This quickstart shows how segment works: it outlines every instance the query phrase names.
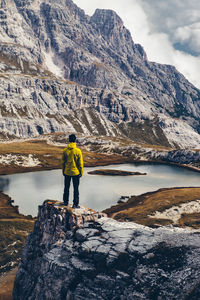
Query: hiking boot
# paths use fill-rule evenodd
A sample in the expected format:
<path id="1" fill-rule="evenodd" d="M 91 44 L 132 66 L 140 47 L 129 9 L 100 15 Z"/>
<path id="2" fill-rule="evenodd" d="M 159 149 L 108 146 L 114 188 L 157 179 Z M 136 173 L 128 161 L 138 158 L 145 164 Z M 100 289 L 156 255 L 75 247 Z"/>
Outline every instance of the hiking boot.
<path id="1" fill-rule="evenodd" d="M 80 206 L 79 205 L 75 205 L 73 204 L 72 208 L 80 208 Z"/>

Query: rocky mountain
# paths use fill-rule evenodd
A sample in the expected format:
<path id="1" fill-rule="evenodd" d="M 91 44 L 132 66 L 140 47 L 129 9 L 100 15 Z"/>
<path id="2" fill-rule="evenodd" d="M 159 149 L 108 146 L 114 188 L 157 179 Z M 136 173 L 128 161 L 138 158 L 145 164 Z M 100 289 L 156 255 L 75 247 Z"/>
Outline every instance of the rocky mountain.
<path id="1" fill-rule="evenodd" d="M 46 201 L 39 209 L 38 221 L 36 221 L 34 231 L 29 235 L 15 281 L 13 296 L 13 300 L 66 299 L 87 300 L 120 299 L 167 299 L 189 300 L 199 299 L 200 253 L 200 233 L 196 230 L 187 230 L 179 228 L 165 227 L 154 229 L 130 222 L 119 222 L 85 208 L 74 210 L 61 206 L 55 201 Z"/>
<path id="2" fill-rule="evenodd" d="M 75 131 L 85 134 L 124 136 L 153 144 L 159 144 L 167 146 L 192 147 L 199 147 L 200 143 L 200 91 L 189 82 L 172 66 L 159 64 L 149 61 L 142 46 L 133 42 L 130 32 L 125 28 L 121 19 L 114 11 L 97 9 L 93 16 L 89 17 L 70 0 L 27 0 L 2 0 L 0 6 L 0 101 L 1 115 L 0 126 L 2 136 L 11 136 L 26 137 L 56 131 Z"/>

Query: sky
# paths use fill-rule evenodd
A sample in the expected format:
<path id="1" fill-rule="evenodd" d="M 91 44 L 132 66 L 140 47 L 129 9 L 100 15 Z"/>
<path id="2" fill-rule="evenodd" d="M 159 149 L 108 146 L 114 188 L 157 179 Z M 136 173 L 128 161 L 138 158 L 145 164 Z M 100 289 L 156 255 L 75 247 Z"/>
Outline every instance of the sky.
<path id="1" fill-rule="evenodd" d="M 174 65 L 187 79 L 193 83 L 196 87 L 200 88 L 200 0 L 73 0 L 80 8 L 84 9 L 87 14 L 91 16 L 97 8 L 111 9 L 118 13 L 125 25 L 130 31 L 134 42 L 139 43 L 143 46 L 147 54 L 149 60 L 155 62 Z"/>

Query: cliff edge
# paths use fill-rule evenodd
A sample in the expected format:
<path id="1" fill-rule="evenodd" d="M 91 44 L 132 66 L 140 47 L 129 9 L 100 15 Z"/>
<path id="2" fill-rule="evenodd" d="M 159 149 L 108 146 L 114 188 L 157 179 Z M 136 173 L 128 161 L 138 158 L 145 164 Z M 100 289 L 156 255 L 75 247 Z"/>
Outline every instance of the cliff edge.
<path id="1" fill-rule="evenodd" d="M 35 224 L 34 230 L 28 237 L 14 285 L 13 300 L 25 299 L 29 300 L 46 299 L 74 299 L 78 300 L 131 299 L 197 299 L 200 292 L 200 231 L 196 230 L 190 231 L 172 227 L 162 227 L 155 229 L 150 228 L 130 222 L 118 222 L 107 217 L 102 213 L 97 213 L 87 208 L 83 208 L 75 210 L 61 205 L 55 201 L 46 201 L 39 208 L 38 219 Z"/>

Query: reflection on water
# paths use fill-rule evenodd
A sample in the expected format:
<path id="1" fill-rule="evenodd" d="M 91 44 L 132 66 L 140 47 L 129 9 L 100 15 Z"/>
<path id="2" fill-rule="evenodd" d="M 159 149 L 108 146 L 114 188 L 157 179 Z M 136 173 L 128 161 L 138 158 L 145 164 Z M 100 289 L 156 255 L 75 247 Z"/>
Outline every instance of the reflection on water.
<path id="1" fill-rule="evenodd" d="M 115 165 L 101 167 L 89 168 L 85 168 L 84 176 L 81 178 L 80 191 L 80 203 L 96 210 L 102 210 L 114 204 L 119 200 L 120 196 L 132 195 L 136 195 L 161 188 L 165 187 L 192 186 L 200 186 L 200 173 L 194 172 L 190 170 L 173 166 L 159 164 L 143 163 L 137 163 L 133 164 Z M 53 170 L 51 171 L 47 171 L 1 176 L 0 179 L 5 182 L 9 182 L 9 184 L 2 184 L 2 189 L 15 200 L 15 205 L 19 205 L 19 209 L 21 213 L 28 214 L 37 215 L 38 207 L 45 199 L 54 199 L 62 201 L 63 185 L 63 177 L 60 170 Z M 86 172 L 100 168 L 119 169 L 127 171 L 147 172 L 147 175 L 139 176 L 111 176 L 89 175 Z M 72 190 L 71 192 L 71 203 L 72 201 Z"/>
<path id="2" fill-rule="evenodd" d="M 0 190 L 1 192 L 5 190 L 9 185 L 9 179 L 4 177 L 0 177 Z"/>

